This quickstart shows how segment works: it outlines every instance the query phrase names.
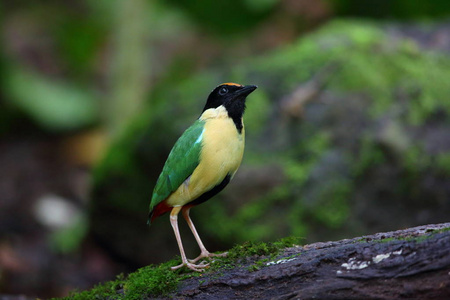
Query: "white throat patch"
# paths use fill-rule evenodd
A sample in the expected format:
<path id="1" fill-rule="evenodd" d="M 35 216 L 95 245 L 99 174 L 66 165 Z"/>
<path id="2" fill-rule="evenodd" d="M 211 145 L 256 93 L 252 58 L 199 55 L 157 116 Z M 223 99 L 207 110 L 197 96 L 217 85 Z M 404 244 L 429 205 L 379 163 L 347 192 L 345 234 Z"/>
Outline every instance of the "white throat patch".
<path id="1" fill-rule="evenodd" d="M 228 113 L 226 109 L 223 105 L 218 106 L 220 107 L 215 108 L 211 108 L 204 111 L 200 117 L 200 120 L 203 120 L 215 118 L 229 118 Z"/>

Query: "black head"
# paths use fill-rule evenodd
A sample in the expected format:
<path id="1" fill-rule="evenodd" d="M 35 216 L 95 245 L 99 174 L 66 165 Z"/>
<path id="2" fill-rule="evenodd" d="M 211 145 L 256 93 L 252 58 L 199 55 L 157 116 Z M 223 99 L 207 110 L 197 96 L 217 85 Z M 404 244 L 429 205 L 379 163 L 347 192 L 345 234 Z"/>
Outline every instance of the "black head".
<path id="1" fill-rule="evenodd" d="M 242 117 L 244 113 L 245 109 L 245 105 L 246 97 L 258 87 L 254 85 L 248 85 L 244 86 L 239 84 L 233 83 L 225 83 L 218 86 L 210 93 L 203 111 L 212 108 L 216 108 L 223 105 L 226 109 L 230 118 L 232 118 L 236 125 L 238 131 L 242 131 Z"/>

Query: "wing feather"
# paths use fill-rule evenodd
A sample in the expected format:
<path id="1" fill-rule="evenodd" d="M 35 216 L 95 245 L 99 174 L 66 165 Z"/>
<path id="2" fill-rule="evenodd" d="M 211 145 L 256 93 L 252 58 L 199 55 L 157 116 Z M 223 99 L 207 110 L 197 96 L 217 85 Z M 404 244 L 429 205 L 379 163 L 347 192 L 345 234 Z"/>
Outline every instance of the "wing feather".
<path id="1" fill-rule="evenodd" d="M 199 163 L 203 132 L 204 128 L 204 121 L 198 119 L 194 124 L 185 131 L 177 141 L 171 151 L 155 186 L 150 205 L 150 211 L 152 211 L 154 207 L 166 199 L 172 193 L 177 190 L 180 185 L 191 175 Z"/>

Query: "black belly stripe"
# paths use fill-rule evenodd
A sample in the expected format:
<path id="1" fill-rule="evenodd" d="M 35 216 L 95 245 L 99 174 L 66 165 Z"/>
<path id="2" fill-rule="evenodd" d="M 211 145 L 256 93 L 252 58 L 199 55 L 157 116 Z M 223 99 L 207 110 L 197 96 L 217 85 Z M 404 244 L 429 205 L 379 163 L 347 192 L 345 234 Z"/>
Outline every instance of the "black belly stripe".
<path id="1" fill-rule="evenodd" d="M 223 180 L 222 182 L 210 190 L 204 193 L 200 196 L 191 202 L 190 202 L 186 205 L 197 205 L 202 203 L 208 200 L 217 194 L 227 186 L 231 179 L 231 175 L 229 173 Z"/>

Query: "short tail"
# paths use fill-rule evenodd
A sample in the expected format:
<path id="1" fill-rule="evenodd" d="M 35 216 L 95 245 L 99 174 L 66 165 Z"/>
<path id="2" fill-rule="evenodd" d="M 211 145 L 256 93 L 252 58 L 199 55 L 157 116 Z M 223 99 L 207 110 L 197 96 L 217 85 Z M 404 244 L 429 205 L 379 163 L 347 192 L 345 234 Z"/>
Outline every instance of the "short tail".
<path id="1" fill-rule="evenodd" d="M 152 221 L 153 209 L 148 215 L 147 224 L 148 226 L 152 225 Z"/>
<path id="2" fill-rule="evenodd" d="M 156 218 L 172 210 L 172 207 L 168 205 L 167 205 L 165 201 L 163 201 L 159 203 L 154 207 L 153 207 L 149 214 L 148 220 L 147 221 L 147 225 L 149 225 L 150 226 Z"/>
<path id="3" fill-rule="evenodd" d="M 153 213 L 154 209 L 152 209 L 149 214 L 148 217 L 147 224 L 149 227 L 152 223 L 153 219 Z"/>

